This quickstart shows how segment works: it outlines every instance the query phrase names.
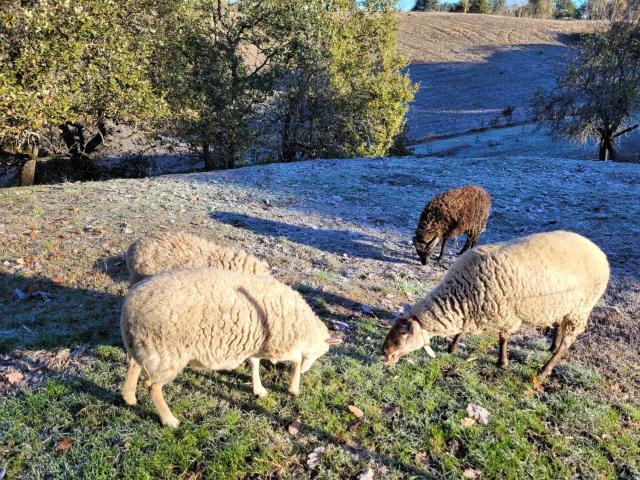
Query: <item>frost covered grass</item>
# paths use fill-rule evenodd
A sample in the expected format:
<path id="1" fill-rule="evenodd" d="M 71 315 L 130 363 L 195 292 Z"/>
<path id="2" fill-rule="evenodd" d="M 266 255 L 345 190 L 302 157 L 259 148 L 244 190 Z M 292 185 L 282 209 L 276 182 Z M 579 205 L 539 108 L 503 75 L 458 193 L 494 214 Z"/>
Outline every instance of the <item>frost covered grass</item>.
<path id="1" fill-rule="evenodd" d="M 367 471 L 375 478 L 522 478 L 631 478 L 640 475 L 640 349 L 637 319 L 640 314 L 639 258 L 633 240 L 640 231 L 639 166 L 533 158 L 435 158 L 329 161 L 264 166 L 218 173 L 3 190 L 0 195 L 0 464 L 10 478 L 355 478 Z M 272 265 L 275 277 L 297 288 L 346 343 L 326 355 L 303 377 L 300 398 L 286 393 L 290 372 L 283 366 L 263 365 L 263 383 L 272 393 L 264 400 L 253 399 L 248 368 L 218 373 L 187 368 L 166 390 L 166 399 L 183 423 L 176 432 L 162 427 L 141 381 L 138 388 L 139 406 L 127 408 L 117 394 L 126 370 L 118 323 L 121 300 L 129 287 L 121 253 L 142 232 L 182 228 L 226 245 L 249 250 Z M 589 328 L 541 391 L 529 377 L 545 363 L 549 339 L 529 330 L 513 339 L 509 369 L 496 369 L 497 336 L 467 337 L 458 352 L 447 355 L 444 339 L 434 346 L 441 353 L 434 362 L 418 351 L 392 368 L 381 363 L 380 346 L 393 316 L 426 293 L 441 278 L 461 245 L 451 245 L 444 266 L 421 267 L 409 239 L 424 202 L 436 193 L 463 183 L 480 183 L 493 194 L 495 209 L 482 243 L 547 229 L 566 228 L 585 234 L 607 251 L 615 273 L 611 288 L 593 315 Z M 467 421 L 469 403 L 486 408 L 491 416 L 487 425 Z"/>

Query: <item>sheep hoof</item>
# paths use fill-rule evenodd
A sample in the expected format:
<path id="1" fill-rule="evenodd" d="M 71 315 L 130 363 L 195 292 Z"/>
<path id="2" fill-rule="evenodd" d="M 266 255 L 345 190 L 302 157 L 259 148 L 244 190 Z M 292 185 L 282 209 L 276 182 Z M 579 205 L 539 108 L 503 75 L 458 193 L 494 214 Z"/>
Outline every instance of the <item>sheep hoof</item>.
<path id="1" fill-rule="evenodd" d="M 300 392 L 300 390 L 298 389 L 289 389 L 289 393 L 294 396 L 299 396 Z"/>
<path id="2" fill-rule="evenodd" d="M 254 390 L 253 394 L 260 398 L 264 398 L 268 396 L 269 391 L 265 388 L 264 387 L 261 389 L 254 389 Z"/>
<path id="3" fill-rule="evenodd" d="M 130 406 L 134 406 L 137 405 L 137 400 L 135 396 L 136 395 L 122 395 L 122 397 L 125 403 Z"/>
<path id="4" fill-rule="evenodd" d="M 179 427 L 180 422 L 178 419 L 173 416 L 166 418 L 162 418 L 161 420 L 164 425 L 174 429 Z"/>
<path id="5" fill-rule="evenodd" d="M 506 369 L 508 366 L 508 362 L 506 361 L 502 361 L 500 359 L 497 363 L 497 367 L 502 369 Z"/>

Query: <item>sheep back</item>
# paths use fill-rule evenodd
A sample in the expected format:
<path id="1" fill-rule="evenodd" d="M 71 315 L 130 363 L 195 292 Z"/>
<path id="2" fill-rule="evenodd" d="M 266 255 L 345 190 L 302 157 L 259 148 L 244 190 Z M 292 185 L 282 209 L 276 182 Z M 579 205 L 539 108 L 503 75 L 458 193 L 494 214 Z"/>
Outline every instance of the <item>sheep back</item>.
<path id="1" fill-rule="evenodd" d="M 205 239 L 183 232 L 165 232 L 145 235 L 132 244 L 127 250 L 126 259 L 131 285 L 147 277 L 169 270 L 187 268 L 214 267 L 256 274 L 264 274 L 269 273 L 269 266 L 256 257 L 241 250 L 235 250 L 217 245 Z"/>
<path id="2" fill-rule="evenodd" d="M 485 229 L 490 212 L 491 204 L 491 198 L 487 191 L 480 186 L 471 185 L 453 189 L 438 195 L 428 202 L 421 214 L 416 231 L 416 236 L 425 241 L 429 241 L 429 236 L 446 237 L 453 237 L 465 232 L 473 233 L 478 236 Z"/>
<path id="3" fill-rule="evenodd" d="M 605 291 L 609 277 L 609 265 L 605 254 L 591 241 L 575 233 L 563 231 L 534 234 L 507 242 L 484 245 L 467 252 L 454 263 L 441 283 L 423 300 L 414 307 L 412 314 L 416 316 L 425 329 L 433 331 L 436 335 L 479 331 L 492 327 L 513 332 L 522 323 L 537 327 L 549 326 L 566 318 L 571 318 L 576 335 L 585 329 L 589 314 Z"/>

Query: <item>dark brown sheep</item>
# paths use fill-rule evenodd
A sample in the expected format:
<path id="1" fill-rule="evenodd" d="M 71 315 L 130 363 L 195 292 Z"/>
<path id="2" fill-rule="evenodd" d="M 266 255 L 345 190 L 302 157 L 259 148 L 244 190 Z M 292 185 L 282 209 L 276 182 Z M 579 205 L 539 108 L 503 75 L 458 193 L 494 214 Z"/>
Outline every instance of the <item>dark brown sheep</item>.
<path id="1" fill-rule="evenodd" d="M 446 242 L 451 238 L 466 232 L 467 240 L 460 254 L 475 246 L 480 236 L 485 229 L 491 206 L 491 197 L 482 187 L 471 185 L 450 190 L 436 196 L 427 204 L 420 217 L 413 242 L 422 264 L 426 265 L 431 253 L 439 240 L 441 245 L 438 261 L 443 258 Z"/>

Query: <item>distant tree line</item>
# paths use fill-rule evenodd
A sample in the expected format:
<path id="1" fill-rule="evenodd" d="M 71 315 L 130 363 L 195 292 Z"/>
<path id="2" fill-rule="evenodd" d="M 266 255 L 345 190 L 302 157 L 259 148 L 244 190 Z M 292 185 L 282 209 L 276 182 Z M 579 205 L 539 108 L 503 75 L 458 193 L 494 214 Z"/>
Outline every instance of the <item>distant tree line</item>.
<path id="1" fill-rule="evenodd" d="M 79 168 L 109 135 L 109 122 L 135 124 L 151 131 L 182 138 L 201 153 L 207 169 L 231 168 L 245 163 L 310 158 L 384 155 L 395 148 L 400 149 L 408 106 L 416 91 L 404 69 L 407 63 L 398 52 L 394 0 L 114 0 L 61 2 L 57 0 L 4 0 L 0 6 L 0 150 L 22 152 L 35 158 L 40 150 L 66 153 Z"/>
<path id="2" fill-rule="evenodd" d="M 573 0 L 528 0 L 523 4 L 507 4 L 506 0 L 460 0 L 456 3 L 441 2 L 437 0 L 418 0 L 413 11 L 440 11 L 504 15 L 509 16 L 538 18 L 608 20 L 616 20 L 637 18 L 640 5 L 640 0 L 588 0 L 579 7 Z"/>

